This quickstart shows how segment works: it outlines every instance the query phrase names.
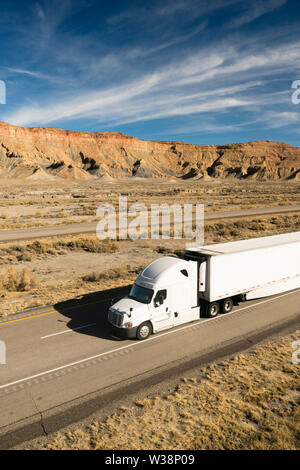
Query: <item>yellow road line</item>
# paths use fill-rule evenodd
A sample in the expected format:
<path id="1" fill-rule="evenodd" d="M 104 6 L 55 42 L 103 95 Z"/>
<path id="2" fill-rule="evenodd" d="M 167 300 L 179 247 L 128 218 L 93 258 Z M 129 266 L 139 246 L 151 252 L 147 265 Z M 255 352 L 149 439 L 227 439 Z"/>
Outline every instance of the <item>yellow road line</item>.
<path id="1" fill-rule="evenodd" d="M 6 325 L 12 323 L 18 322 L 29 319 L 38 317 L 43 316 L 54 313 L 59 313 L 55 310 L 53 310 L 51 311 L 35 315 L 29 316 L 30 317 L 25 317 L 18 319 L 8 321 L 0 323 L 0 326 Z"/>
<path id="2" fill-rule="evenodd" d="M 51 310 L 53 311 L 46 312 L 39 314 L 21 318 L 4 322 L 0 322 L 0 326 L 5 325 L 12 323 L 19 322 L 21 321 L 39 317 L 55 313 L 63 313 L 56 310 Z M 104 302 L 104 301 L 108 301 L 112 299 L 104 299 L 94 302 L 92 302 L 85 304 L 65 308 L 65 310 L 73 310 L 77 308 L 84 307 L 86 306 Z"/>

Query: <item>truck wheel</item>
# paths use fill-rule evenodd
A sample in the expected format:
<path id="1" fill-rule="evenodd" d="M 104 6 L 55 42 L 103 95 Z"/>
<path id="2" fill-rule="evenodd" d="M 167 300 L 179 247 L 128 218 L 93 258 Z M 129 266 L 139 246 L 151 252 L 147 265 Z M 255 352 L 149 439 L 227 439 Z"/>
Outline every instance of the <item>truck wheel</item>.
<path id="1" fill-rule="evenodd" d="M 136 336 L 138 340 L 143 340 L 148 338 L 152 332 L 152 327 L 150 323 L 148 322 L 144 322 L 138 327 L 137 331 Z"/>
<path id="2" fill-rule="evenodd" d="M 207 311 L 206 311 L 208 319 L 209 318 L 213 318 L 217 316 L 219 312 L 220 308 L 219 303 L 217 302 L 211 302 L 207 307 Z"/>
<path id="3" fill-rule="evenodd" d="M 233 306 L 233 300 L 231 298 L 227 298 L 222 301 L 221 310 L 224 314 L 228 313 L 232 310 Z"/>

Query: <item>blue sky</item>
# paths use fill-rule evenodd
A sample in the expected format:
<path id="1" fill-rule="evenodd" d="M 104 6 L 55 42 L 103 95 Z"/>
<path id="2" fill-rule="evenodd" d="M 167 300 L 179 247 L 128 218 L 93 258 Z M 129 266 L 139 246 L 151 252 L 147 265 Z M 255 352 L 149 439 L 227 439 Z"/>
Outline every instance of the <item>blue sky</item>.
<path id="1" fill-rule="evenodd" d="M 150 0 L 123 1 L 69 0 L 21 1 L 1 0 L 0 33 L 0 79 L 6 83 L 6 104 L 0 104 L 0 120 L 25 127 L 57 127 L 70 130 L 91 131 L 118 131 L 144 139 L 185 141 L 197 144 L 221 144 L 265 139 L 284 142 L 300 146 L 300 105 L 292 104 L 292 82 L 300 78 L 300 6 L 298 0 Z"/>

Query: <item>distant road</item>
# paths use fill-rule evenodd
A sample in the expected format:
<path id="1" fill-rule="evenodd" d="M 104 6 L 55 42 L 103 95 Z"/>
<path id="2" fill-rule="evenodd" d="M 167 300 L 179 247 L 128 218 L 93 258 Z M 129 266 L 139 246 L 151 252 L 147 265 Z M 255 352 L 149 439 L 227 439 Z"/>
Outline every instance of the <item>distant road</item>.
<path id="1" fill-rule="evenodd" d="M 74 235 L 91 233 L 95 233 L 97 222 L 92 222 L 90 223 L 79 223 L 68 225 L 49 226 L 14 230 L 0 230 L 0 242 L 5 242 L 26 240 L 38 238 L 58 236 Z M 253 208 L 245 210 L 239 210 L 205 213 L 205 220 L 218 220 L 232 218 L 243 218 L 253 216 L 280 214 L 291 212 L 300 212 L 300 205 L 292 205 L 288 206 L 279 206 L 264 208 Z"/>

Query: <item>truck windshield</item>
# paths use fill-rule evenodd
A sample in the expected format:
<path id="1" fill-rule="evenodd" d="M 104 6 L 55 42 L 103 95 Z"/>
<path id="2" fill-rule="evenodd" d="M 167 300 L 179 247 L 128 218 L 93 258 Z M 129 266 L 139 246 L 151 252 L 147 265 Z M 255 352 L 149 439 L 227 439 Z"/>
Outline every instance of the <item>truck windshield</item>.
<path id="1" fill-rule="evenodd" d="M 130 298 L 142 303 L 148 304 L 150 303 L 153 296 L 154 291 L 150 289 L 142 287 L 136 284 L 134 284 L 129 294 L 129 298 Z"/>

